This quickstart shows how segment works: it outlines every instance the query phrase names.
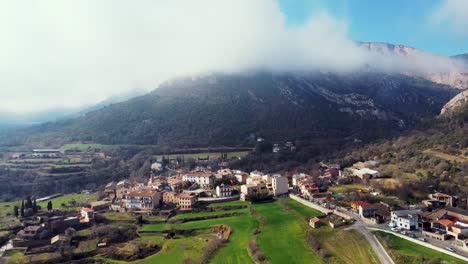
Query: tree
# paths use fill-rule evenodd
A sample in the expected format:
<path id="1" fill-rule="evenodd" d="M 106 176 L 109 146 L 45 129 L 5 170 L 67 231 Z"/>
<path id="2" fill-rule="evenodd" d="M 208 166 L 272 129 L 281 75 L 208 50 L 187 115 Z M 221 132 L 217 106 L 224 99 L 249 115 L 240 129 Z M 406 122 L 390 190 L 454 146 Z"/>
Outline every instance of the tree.
<path id="1" fill-rule="evenodd" d="M 33 213 L 36 214 L 38 212 L 38 208 L 37 204 L 36 199 L 34 199 L 32 209 L 33 209 Z"/>
<path id="2" fill-rule="evenodd" d="M 33 204 L 30 196 L 27 196 L 27 198 L 25 208 L 28 209 L 33 207 Z"/>
<path id="3" fill-rule="evenodd" d="M 54 208 L 53 207 L 52 201 L 49 201 L 47 205 L 47 210 L 50 211 Z"/>
<path id="4" fill-rule="evenodd" d="M 13 211 L 15 212 L 13 212 L 15 217 L 18 218 L 19 214 L 19 210 L 18 205 L 17 207 L 15 204 L 14 209 Z"/>
<path id="5" fill-rule="evenodd" d="M 24 217 L 24 208 L 25 210 L 24 206 L 25 208 L 24 200 L 22 200 L 22 202 L 20 212 L 21 217 Z"/>

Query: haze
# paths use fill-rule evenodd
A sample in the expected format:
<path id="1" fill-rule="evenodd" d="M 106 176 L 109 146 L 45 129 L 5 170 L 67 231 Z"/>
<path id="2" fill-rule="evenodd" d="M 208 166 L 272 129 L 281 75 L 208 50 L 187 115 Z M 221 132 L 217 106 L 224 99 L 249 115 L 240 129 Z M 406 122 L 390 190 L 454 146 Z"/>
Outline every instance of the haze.
<path id="1" fill-rule="evenodd" d="M 0 111 L 28 112 L 56 108 L 73 108 L 98 102 L 112 95 L 136 89 L 150 90 L 166 79 L 183 75 L 200 74 L 213 71 L 240 72 L 260 69 L 275 71 L 303 71 L 324 70 L 348 72 L 368 64 L 385 71 L 422 69 L 432 71 L 448 71 L 457 66 L 445 58 L 434 56 L 428 61 L 426 57 L 417 55 L 410 60 L 378 54 L 370 54 L 357 46 L 348 36 L 349 25 L 346 20 L 333 17 L 324 10 L 316 12 L 300 25 L 291 25 L 275 0 L 240 0 L 224 1 L 214 0 L 192 1 L 95 1 L 91 0 L 73 1 L 60 0 L 52 1 L 15 1 L 0 2 L 0 80 L 1 98 Z M 460 11 L 453 16 L 450 2 L 460 9 L 461 1 L 447 1 L 446 5 L 432 15 L 429 23 L 451 25 L 458 34 L 463 34 L 467 14 Z"/>

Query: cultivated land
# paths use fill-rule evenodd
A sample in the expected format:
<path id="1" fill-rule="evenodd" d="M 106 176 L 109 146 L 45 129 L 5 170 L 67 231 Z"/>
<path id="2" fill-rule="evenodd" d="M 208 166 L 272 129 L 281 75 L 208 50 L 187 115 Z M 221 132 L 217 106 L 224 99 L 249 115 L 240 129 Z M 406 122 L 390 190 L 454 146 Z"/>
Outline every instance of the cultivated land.
<path id="1" fill-rule="evenodd" d="M 79 211 L 82 205 L 92 203 L 90 202 L 96 201 L 96 194 L 68 194 L 62 196 L 51 199 L 53 206 L 53 208 L 57 208 L 61 210 L 70 211 Z M 16 201 L 12 202 L 4 202 L 0 203 L 0 217 L 5 217 L 8 213 L 13 214 L 13 208 L 16 204 L 19 208 L 21 205 L 21 201 Z M 39 202 L 38 205 L 43 209 L 47 208 L 48 200 L 43 202 Z M 66 206 L 61 206 L 64 204 Z"/>
<path id="2" fill-rule="evenodd" d="M 267 258 L 268 263 L 324 263 L 318 252 L 312 250 L 306 242 L 306 233 L 310 231 L 322 247 L 327 250 L 329 256 L 325 263 L 379 263 L 369 244 L 359 233 L 353 230 L 348 231 L 343 228 L 332 229 L 326 225 L 313 230 L 308 224 L 309 218 L 323 215 L 319 212 L 288 198 L 281 198 L 272 203 L 256 204 L 251 205 L 241 201 L 235 201 L 212 204 L 208 207 L 221 207 L 245 205 L 250 208 L 228 210 L 206 213 L 186 213 L 177 215 L 174 219 L 186 219 L 201 216 L 209 216 L 234 212 L 241 214 L 234 216 L 172 224 L 168 223 L 162 224 L 152 224 L 144 225 L 140 230 L 147 231 L 155 231 L 154 237 L 158 237 L 161 231 L 174 229 L 181 230 L 207 228 L 221 224 L 229 226 L 232 232 L 228 242 L 210 259 L 210 263 L 254 263 L 247 250 L 247 244 L 253 237 L 253 230 L 259 227 L 259 217 L 265 218 L 265 224 L 262 230 L 257 236 L 257 245 Z M 191 252 L 191 242 L 194 238 L 189 236 L 167 245 L 163 244 L 162 251 L 144 260 L 147 261 L 151 260 L 157 262 L 168 260 L 179 262 L 188 257 L 194 260 L 199 260 L 201 249 L 194 256 Z M 187 256 L 182 254 L 177 249 L 182 246 L 187 249 Z M 251 215 L 250 210 L 254 209 L 258 215 Z"/>
<path id="3" fill-rule="evenodd" d="M 319 212 L 288 198 L 280 198 L 271 203 L 251 204 L 247 202 L 237 201 L 210 204 L 208 208 L 223 207 L 224 210 L 211 212 L 179 213 L 172 217 L 166 223 L 161 216 L 144 216 L 144 221 L 154 221 L 139 227 L 139 237 L 117 245 L 119 251 L 124 252 L 136 245 L 160 245 L 160 250 L 145 258 L 129 263 L 180 263 L 184 262 L 201 263 L 202 253 L 209 241 L 215 238 L 216 226 L 224 225 L 230 227 L 231 231 L 228 241 L 210 257 L 208 263 L 255 263 L 248 250 L 248 243 L 255 237 L 254 230 L 260 228 L 261 232 L 256 235 L 257 246 L 265 254 L 267 263 L 333 263 L 368 264 L 379 263 L 378 258 L 362 235 L 355 230 L 347 230 L 347 226 L 332 229 L 327 224 L 329 218 L 325 217 Z M 426 256 L 430 259 L 436 257 L 456 263 L 462 263 L 456 259 L 392 236 L 387 246 L 391 244 L 390 255 L 399 259 L 396 263 L 421 263 L 422 256 Z M 8 253 L 9 258 L 7 263 L 23 263 L 33 260 L 41 260 L 61 257 L 55 253 L 34 254 L 31 260 L 21 252 L 12 251 Z M 135 217 L 129 213 L 119 213 L 109 212 L 102 214 L 107 218 L 111 225 L 135 225 Z M 52 199 L 55 206 L 75 200 L 78 204 L 95 200 L 95 195 L 73 194 Z M 80 243 L 75 252 L 96 252 L 96 240 L 90 238 Z M 104 255 L 95 253 L 90 259 L 99 260 L 105 263 L 128 263 L 108 258 Z M 315 229 L 311 228 L 308 224 L 308 219 L 316 216 L 321 218 L 325 225 Z M 317 251 L 311 248 L 306 239 L 307 233 L 310 233 L 321 249 Z M 184 230 L 184 232 L 177 231 L 173 239 L 165 238 L 166 234 L 172 230 Z M 90 228 L 79 231 L 76 235 L 88 236 Z M 199 220 L 199 217 L 217 217 L 212 219 Z M 239 205 L 243 205 L 247 207 L 239 209 Z M 224 216 L 231 213 L 235 214 L 232 216 Z M 163 223 L 154 223 L 159 220 Z"/>
<path id="4" fill-rule="evenodd" d="M 448 263 L 466 263 L 461 260 L 442 253 L 416 244 L 388 233 L 377 231 L 373 233 L 376 235 L 391 257 L 397 264 L 422 263 L 426 261 L 438 259 L 444 261 Z M 436 263 L 441 263 L 439 262 L 433 262 Z"/>
<path id="5" fill-rule="evenodd" d="M 235 158 L 244 157 L 250 152 L 246 151 L 241 151 L 229 152 L 225 151 L 227 152 L 203 152 L 199 153 L 181 154 L 160 155 L 155 156 L 156 159 L 160 159 L 164 157 L 169 159 L 173 159 L 182 158 L 186 160 L 193 158 L 193 159 L 204 158 L 221 158 L 221 154 L 226 153 L 228 159 L 231 158 Z"/>
<path id="6" fill-rule="evenodd" d="M 66 144 L 61 147 L 62 150 L 76 150 L 85 151 L 97 149 L 102 149 L 110 148 L 114 147 L 110 145 L 96 144 Z"/>

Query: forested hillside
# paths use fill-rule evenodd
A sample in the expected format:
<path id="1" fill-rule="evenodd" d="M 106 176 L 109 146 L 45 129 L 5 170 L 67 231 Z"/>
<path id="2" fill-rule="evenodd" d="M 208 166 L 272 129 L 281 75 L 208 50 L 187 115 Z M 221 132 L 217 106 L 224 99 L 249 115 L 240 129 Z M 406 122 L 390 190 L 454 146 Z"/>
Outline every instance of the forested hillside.
<path id="1" fill-rule="evenodd" d="M 253 146 L 256 137 L 265 137 L 271 141 L 292 140 L 304 140 L 357 139 L 366 140 L 387 136 L 410 127 L 424 119 L 431 118 L 440 112 L 441 107 L 457 93 L 454 89 L 419 78 L 369 72 L 356 74 L 344 74 L 318 73 L 305 75 L 295 74 L 274 74 L 260 73 L 245 75 L 212 74 L 199 77 L 179 79 L 167 82 L 149 94 L 103 108 L 76 119 L 46 124 L 16 131 L 0 138 L 0 143 L 6 145 L 23 144 L 51 146 L 69 142 L 84 141 L 108 144 L 146 144 L 175 147 L 225 146 Z"/>
<path id="2" fill-rule="evenodd" d="M 348 153 L 337 161 L 343 164 L 351 164 L 355 161 L 373 159 L 381 160 L 384 175 L 393 177 L 387 181 L 383 180 L 376 186 L 396 195 L 417 199 L 424 198 L 427 193 L 433 189 L 464 197 L 468 197 L 468 103 L 450 112 L 438 117 L 432 121 L 421 124 L 417 129 L 407 133 L 394 140 L 389 140 L 379 144 L 368 145 Z"/>

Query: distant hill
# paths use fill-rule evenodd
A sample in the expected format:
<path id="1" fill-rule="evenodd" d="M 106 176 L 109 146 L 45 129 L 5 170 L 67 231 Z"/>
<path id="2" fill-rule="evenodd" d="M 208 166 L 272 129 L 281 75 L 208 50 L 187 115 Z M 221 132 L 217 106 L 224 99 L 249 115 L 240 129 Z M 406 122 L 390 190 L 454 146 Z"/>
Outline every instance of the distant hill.
<path id="1" fill-rule="evenodd" d="M 163 84 L 151 93 L 123 102 L 107 106 L 99 110 L 90 112 L 79 118 L 36 126 L 15 132 L 14 136 L 3 137 L 3 143 L 21 143 L 51 145 L 77 141 L 89 141 L 106 144 L 147 144 L 176 147 L 229 146 L 252 145 L 256 137 L 261 136 L 273 141 L 286 140 L 356 139 L 373 139 L 409 128 L 423 119 L 432 117 L 438 114 L 443 105 L 458 92 L 451 87 L 431 82 L 421 78 L 398 74 L 391 75 L 373 72 L 365 72 L 356 74 L 339 74 L 325 73 L 303 74 L 272 74 L 268 73 L 236 74 L 215 74 L 171 80 Z"/>

